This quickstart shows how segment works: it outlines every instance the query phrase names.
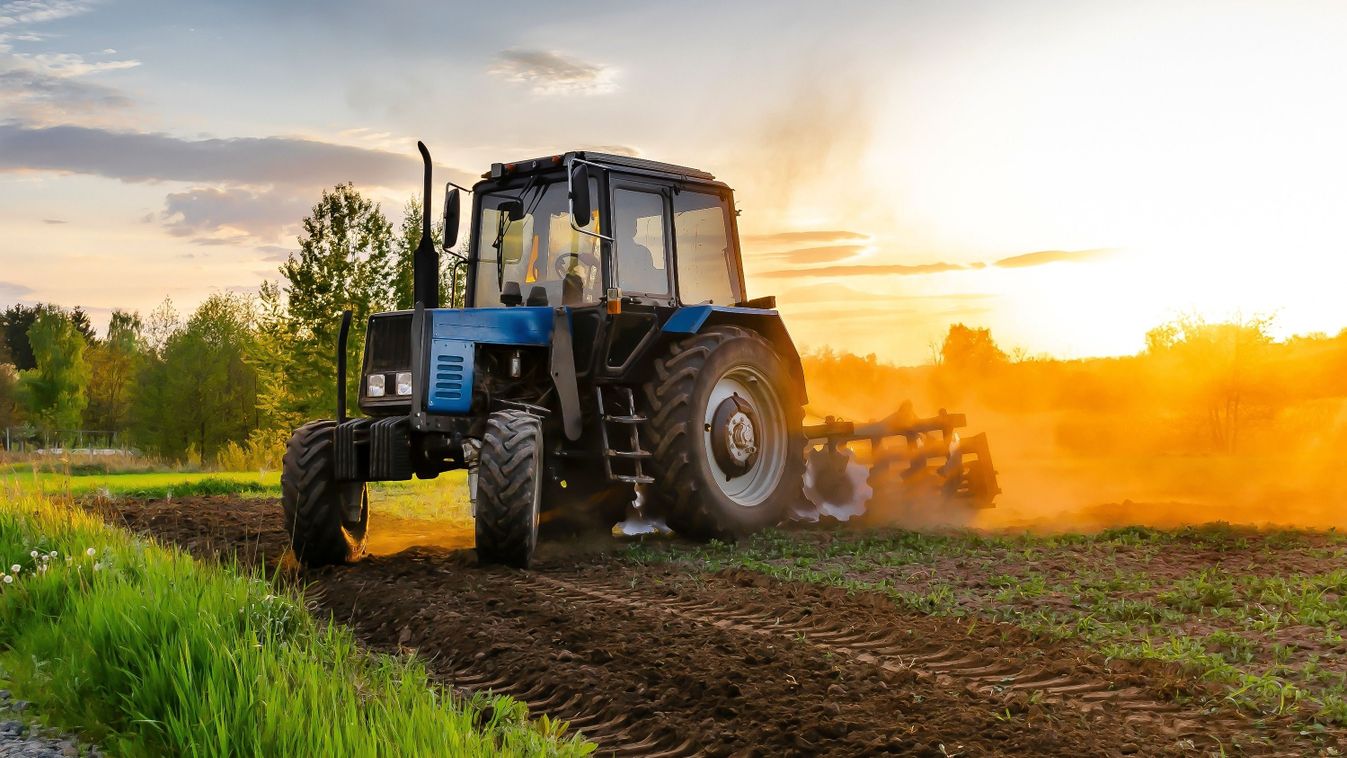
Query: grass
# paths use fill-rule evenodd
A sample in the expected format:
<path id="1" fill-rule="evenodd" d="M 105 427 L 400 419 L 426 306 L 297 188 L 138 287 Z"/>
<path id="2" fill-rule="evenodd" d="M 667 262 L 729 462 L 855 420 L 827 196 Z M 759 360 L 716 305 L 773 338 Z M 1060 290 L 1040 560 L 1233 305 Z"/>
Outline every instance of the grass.
<path id="1" fill-rule="evenodd" d="M 18 696 L 34 701 L 40 714 L 54 726 L 78 730 L 113 754 L 132 755 L 584 755 L 593 747 L 564 733 L 564 726 L 547 720 L 529 721 L 523 706 L 505 697 L 462 700 L 432 684 L 419 661 L 364 653 L 347 630 L 310 617 L 299 597 L 236 569 L 196 563 L 190 557 L 109 527 L 72 507 L 69 499 L 10 484 L 0 490 L 0 561 L 9 580 L 0 579 L 0 677 Z"/>
<path id="2" fill-rule="evenodd" d="M 0 482 L 43 493 L 74 498 L 97 496 L 109 498 L 158 499 L 216 495 L 272 498 L 280 496 L 280 472 L 121 471 L 104 466 L 56 468 L 35 466 L 29 463 L 0 463 Z M 381 515 L 410 519 L 448 521 L 454 524 L 471 525 L 470 507 L 467 492 L 466 471 L 450 471 L 432 480 L 413 480 L 402 482 L 376 482 L 370 484 L 371 505 Z"/>
<path id="3" fill-rule="evenodd" d="M 1110 657 L 1172 662 L 1219 686 L 1230 702 L 1260 714 L 1297 713 L 1311 729 L 1347 726 L 1347 667 L 1339 656 L 1347 623 L 1347 536 L 1335 531 L 1258 530 L 1215 524 L 1168 530 L 1132 526 L 1093 534 L 1056 535 L 955 533 L 930 535 L 895 529 L 772 530 L 736 545 L 630 547 L 627 557 L 638 562 L 676 561 L 713 570 L 734 565 L 784 579 L 820 583 L 885 594 L 902 606 L 922 613 L 975 617 L 1013 623 L 1045 637 L 1074 638 Z"/>
<path id="4" fill-rule="evenodd" d="M 235 494 L 259 496 L 280 496 L 280 476 L 278 472 L 157 472 L 72 474 L 18 467 L 0 474 L 0 481 L 9 481 L 25 489 L 58 496 L 75 497 L 98 495 L 113 497 L 156 498 Z"/>

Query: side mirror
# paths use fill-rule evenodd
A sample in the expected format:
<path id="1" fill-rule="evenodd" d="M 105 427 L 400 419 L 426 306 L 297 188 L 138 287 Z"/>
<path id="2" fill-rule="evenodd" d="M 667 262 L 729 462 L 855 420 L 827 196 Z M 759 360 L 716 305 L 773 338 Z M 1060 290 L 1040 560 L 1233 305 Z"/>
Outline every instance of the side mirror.
<path id="1" fill-rule="evenodd" d="M 585 227 L 590 223 L 592 212 L 588 166 L 582 163 L 578 163 L 571 169 L 569 184 L 570 213 L 574 224 L 578 227 Z"/>
<path id="2" fill-rule="evenodd" d="M 506 214 L 508 220 L 512 222 L 520 220 L 524 218 L 524 209 L 522 203 L 518 201 L 511 200 L 499 203 L 497 210 L 502 213 Z"/>
<path id="3" fill-rule="evenodd" d="M 446 249 L 451 248 L 456 243 L 459 227 L 460 203 L 460 194 L 459 189 L 447 183 L 445 195 L 443 222 L 444 245 Z"/>

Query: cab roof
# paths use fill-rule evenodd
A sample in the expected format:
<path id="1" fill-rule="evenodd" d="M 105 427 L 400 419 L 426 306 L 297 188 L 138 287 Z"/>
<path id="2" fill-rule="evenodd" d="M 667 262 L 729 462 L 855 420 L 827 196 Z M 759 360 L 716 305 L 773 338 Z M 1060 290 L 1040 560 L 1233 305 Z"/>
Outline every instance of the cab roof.
<path id="1" fill-rule="evenodd" d="M 572 157 L 583 159 L 606 167 L 631 169 L 670 176 L 708 181 L 714 181 L 715 177 L 711 173 L 690 167 L 628 156 L 591 151 L 572 151 L 565 153 L 511 163 L 493 163 L 490 171 L 482 175 L 482 179 L 499 179 L 508 175 L 533 173 L 561 167 Z"/>

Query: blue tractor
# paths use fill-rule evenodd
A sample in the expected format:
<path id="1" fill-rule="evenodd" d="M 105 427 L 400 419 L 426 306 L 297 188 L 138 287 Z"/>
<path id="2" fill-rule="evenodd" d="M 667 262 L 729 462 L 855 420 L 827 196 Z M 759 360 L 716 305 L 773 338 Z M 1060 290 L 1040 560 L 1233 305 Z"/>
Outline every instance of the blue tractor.
<path id="1" fill-rule="evenodd" d="M 902 435 L 909 439 L 894 481 L 928 471 L 938 491 L 987 505 L 996 488 L 983 437 L 969 445 L 952 432 L 963 417 L 945 414 L 929 420 L 898 415 L 865 427 L 832 420 L 807 428 L 804 423 L 805 387 L 799 356 L 771 297 L 752 299 L 745 292 L 732 189 L 702 170 L 625 156 L 579 151 L 494 166 L 470 189 L 447 185 L 444 206 L 445 253 L 453 256 L 451 282 L 465 269 L 464 308 L 440 307 L 440 254 L 430 232 L 431 161 L 424 144 L 419 146 L 425 165 L 425 227 L 414 260 L 414 310 L 373 314 L 367 323 L 358 402 L 362 417 L 347 418 L 345 360 L 349 314 L 345 314 L 338 348 L 338 418 L 310 423 L 295 431 L 288 444 L 282 478 L 285 521 L 297 559 L 310 566 L 349 561 L 362 550 L 368 518 L 367 482 L 431 478 L 451 469 L 468 469 L 479 560 L 526 568 L 534 556 L 540 524 L 550 520 L 607 527 L 622 519 L 640 487 L 645 507 L 679 533 L 695 539 L 732 538 L 777 524 L 799 510 L 808 488 L 817 500 L 852 498 L 846 442 Z M 460 191 L 472 194 L 468 253 L 451 253 L 459 225 Z M 968 452 L 980 452 L 985 465 L 968 460 Z"/>

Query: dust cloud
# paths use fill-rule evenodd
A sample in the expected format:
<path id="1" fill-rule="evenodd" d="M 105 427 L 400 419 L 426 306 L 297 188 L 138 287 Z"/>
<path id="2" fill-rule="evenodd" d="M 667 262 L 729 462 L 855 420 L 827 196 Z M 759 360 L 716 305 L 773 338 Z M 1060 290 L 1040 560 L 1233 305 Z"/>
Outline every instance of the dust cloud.
<path id="1" fill-rule="evenodd" d="M 968 414 L 967 433 L 987 432 L 1002 492 L 993 508 L 977 512 L 970 526 L 995 530 L 1092 531 L 1125 524 L 1167 528 L 1219 521 L 1256 526 L 1347 527 L 1347 331 L 1335 338 L 1323 336 L 1273 342 L 1258 324 L 1206 324 L 1191 322 L 1151 333 L 1147 351 L 1134 357 L 1065 361 L 1042 359 L 1013 362 L 999 351 L 984 330 L 968 330 L 976 339 L 947 342 L 939 365 L 899 368 L 865 357 L 824 351 L 804 358 L 812 414 L 867 420 L 883 416 L 910 398 L 919 416 L 933 415 L 940 408 Z"/>

